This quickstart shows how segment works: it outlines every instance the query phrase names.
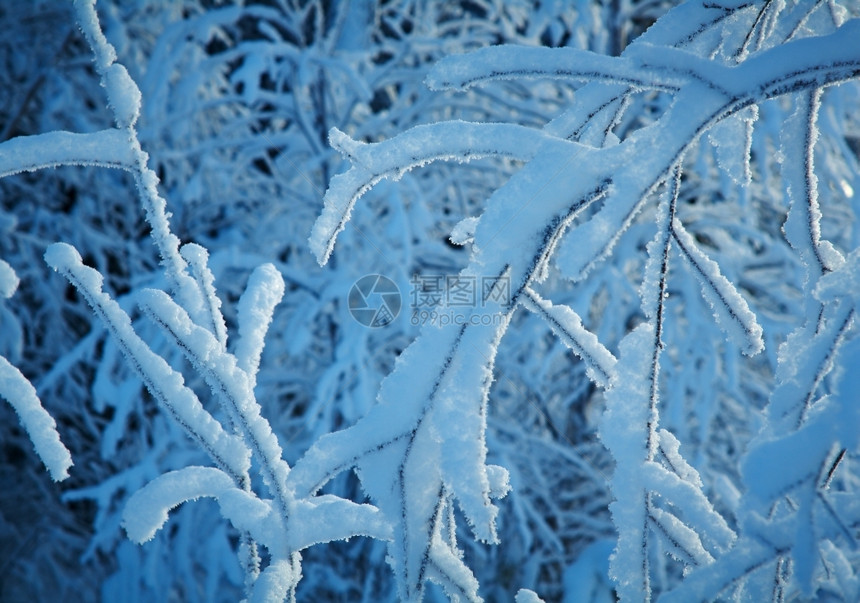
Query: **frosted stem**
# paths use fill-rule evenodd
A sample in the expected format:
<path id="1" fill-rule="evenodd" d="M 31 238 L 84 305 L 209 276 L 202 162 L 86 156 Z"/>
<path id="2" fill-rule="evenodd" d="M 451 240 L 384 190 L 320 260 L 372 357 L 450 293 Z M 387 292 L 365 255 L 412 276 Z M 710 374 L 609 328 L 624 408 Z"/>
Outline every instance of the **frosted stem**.
<path id="1" fill-rule="evenodd" d="M 119 129 L 124 132 L 132 162 L 132 173 L 152 231 L 152 237 L 160 253 L 168 280 L 191 315 L 202 324 L 207 324 L 203 302 L 204 293 L 186 272 L 187 266 L 179 251 L 180 240 L 170 231 L 166 202 L 157 190 L 158 176 L 147 166 L 148 156 L 142 149 L 134 126 L 140 111 L 140 91 L 123 66 L 116 62 L 116 51 L 103 35 L 95 7 L 95 0 L 75 0 L 78 23 L 95 56 L 95 66 L 102 84 L 106 88 L 109 102 Z"/>
<path id="2" fill-rule="evenodd" d="M 250 465 L 250 453 L 241 440 L 224 432 L 220 425 L 202 406 L 194 393 L 185 385 L 182 376 L 176 372 L 159 356 L 153 352 L 134 330 L 129 317 L 112 298 L 102 291 L 102 277 L 97 271 L 83 265 L 80 256 L 74 248 L 66 244 L 58 243 L 51 246 L 45 254 L 45 260 L 53 268 L 59 272 L 79 291 L 115 338 L 120 349 L 153 396 L 170 415 L 181 425 L 188 435 L 206 451 L 217 465 L 240 484 Z"/>

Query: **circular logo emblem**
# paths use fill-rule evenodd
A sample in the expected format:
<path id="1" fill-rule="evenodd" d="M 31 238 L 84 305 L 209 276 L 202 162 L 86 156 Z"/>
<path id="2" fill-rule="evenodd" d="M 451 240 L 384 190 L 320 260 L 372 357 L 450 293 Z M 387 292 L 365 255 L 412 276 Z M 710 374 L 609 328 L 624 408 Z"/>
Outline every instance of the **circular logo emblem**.
<path id="1" fill-rule="evenodd" d="M 400 291 L 395 283 L 387 277 L 377 274 L 364 276 L 354 283 L 348 294 L 348 308 L 353 318 L 362 325 L 372 328 L 384 327 L 393 321 L 399 314 L 402 303 Z"/>

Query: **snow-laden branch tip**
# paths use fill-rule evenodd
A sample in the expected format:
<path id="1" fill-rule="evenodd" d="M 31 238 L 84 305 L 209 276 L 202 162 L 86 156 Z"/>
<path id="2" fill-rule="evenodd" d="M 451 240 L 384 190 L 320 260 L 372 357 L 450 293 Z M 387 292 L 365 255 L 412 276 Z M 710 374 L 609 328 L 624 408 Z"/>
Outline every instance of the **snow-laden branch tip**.
<path id="1" fill-rule="evenodd" d="M 477 580 L 466 567 L 461 560 L 442 539 L 439 534 L 435 534 L 428 552 L 428 563 L 427 578 L 441 585 L 443 589 L 452 601 L 465 601 L 471 603 L 482 603 L 483 599 L 478 594 L 479 584 Z"/>
<path id="2" fill-rule="evenodd" d="M 324 265 L 332 253 L 337 236 L 346 226 L 356 201 L 384 178 L 398 180 L 408 171 L 434 161 L 449 160 L 464 162 L 483 157 L 498 156 L 524 160 L 534 157 L 541 145 L 548 143 L 557 144 L 560 152 L 573 152 L 578 145 L 552 138 L 539 130 L 512 124 L 475 123 L 455 120 L 414 127 L 390 139 L 376 143 L 362 143 L 354 140 L 335 128 L 330 133 L 330 143 L 354 164 L 348 171 L 333 178 L 325 195 L 323 211 L 314 224 L 309 241 L 311 249 L 320 264 Z"/>
<path id="3" fill-rule="evenodd" d="M 758 323 L 755 315 L 739 292 L 722 274 L 717 263 L 706 256 L 698 247 L 693 238 L 686 230 L 677 218 L 672 222 L 672 235 L 680 250 L 682 257 L 687 261 L 693 272 L 700 282 L 703 296 L 710 305 L 718 323 L 727 335 L 731 337 L 744 353 L 751 356 L 759 353 L 764 349 L 763 332 L 762 328 Z"/>
<path id="4" fill-rule="evenodd" d="M 77 11 L 78 24 L 85 36 L 95 56 L 96 62 L 100 69 L 103 69 L 116 61 L 117 57 L 114 47 L 108 42 L 101 29 L 95 7 L 96 0 L 74 0 L 74 5 Z"/>
<path id="5" fill-rule="evenodd" d="M 456 245 L 466 245 L 471 243 L 474 239 L 475 231 L 479 222 L 479 217 L 467 217 L 456 224 L 453 228 L 449 237 L 450 242 Z"/>
<path id="6" fill-rule="evenodd" d="M 36 452 L 48 470 L 54 481 L 60 481 L 69 477 L 69 469 L 73 464 L 69 451 L 62 443 L 53 418 L 42 406 L 35 389 L 19 370 L 0 355 L 0 396 L 8 401 L 16 412 L 23 427 L 32 442 Z"/>
<path id="7" fill-rule="evenodd" d="M 252 494 L 238 488 L 232 478 L 217 468 L 192 466 L 164 474 L 153 480 L 131 496 L 124 509 L 122 523 L 130 539 L 135 542 L 141 544 L 152 539 L 157 531 L 161 529 L 168 519 L 168 512 L 184 502 L 204 497 L 216 498 L 221 504 L 222 513 L 239 529 L 250 532 L 257 541 L 273 546 L 272 534 L 280 530 L 283 535 L 283 526 L 278 524 L 278 518 L 272 514 L 271 505 L 257 498 Z"/>
<path id="8" fill-rule="evenodd" d="M 238 322 L 239 338 L 236 345 L 235 355 L 239 366 L 253 380 L 258 370 L 265 341 L 265 335 L 271 322 L 275 306 L 280 302 L 285 290 L 284 279 L 278 270 L 271 264 L 264 264 L 253 270 L 246 287 L 238 302 Z"/>
<path id="9" fill-rule="evenodd" d="M 676 516 L 658 507 L 651 506 L 648 511 L 648 517 L 650 526 L 657 535 L 662 537 L 668 553 L 686 565 L 701 566 L 711 564 L 715 560 L 704 547 L 698 534 Z"/>
<path id="10" fill-rule="evenodd" d="M 797 95 L 796 112 L 787 120 L 781 131 L 781 168 L 783 180 L 786 184 L 790 202 L 789 210 L 783 229 L 787 240 L 797 252 L 813 278 L 825 272 L 836 270 L 845 260 L 829 241 L 822 240 L 820 222 L 822 217 L 818 197 L 818 178 L 815 173 L 814 147 L 819 135 L 817 122 L 822 90 L 817 89 Z M 788 160 L 802 158 L 802 166 Z"/>
<path id="11" fill-rule="evenodd" d="M 543 599 L 542 599 L 533 591 L 529 589 L 519 589 L 515 597 L 515 603 L 544 603 Z"/>
<path id="12" fill-rule="evenodd" d="M 706 549 L 715 556 L 728 550 L 736 540 L 736 535 L 724 519 L 714 508 L 695 481 L 700 481 L 697 473 L 692 481 L 683 479 L 677 474 L 666 469 L 658 462 L 647 462 L 642 465 L 643 480 L 649 490 L 659 493 L 660 497 L 671 504 L 673 508 L 683 519 L 686 526 L 698 536 Z"/>
<path id="13" fill-rule="evenodd" d="M 659 437 L 659 451 L 667 468 L 681 479 L 700 489 L 704 486 L 698 471 L 687 462 L 680 453 L 680 441 L 669 431 L 665 429 L 660 429 L 658 433 Z"/>
<path id="14" fill-rule="evenodd" d="M 492 502 L 492 493 L 500 489 L 491 483 L 486 463 L 487 455 L 486 438 L 486 407 L 492 376 L 492 363 L 495 351 L 486 349 L 486 333 L 479 333 L 480 329 L 472 328 L 463 333 L 460 344 L 464 350 L 471 350 L 474 355 L 457 354 L 456 362 L 436 392 L 431 396 L 432 410 L 429 414 L 430 432 L 437 431 L 445 434 L 444 445 L 440 446 L 442 483 L 450 487 L 477 539 L 497 544 L 496 518 L 499 510 Z M 503 483 L 503 493 L 509 489 L 506 471 L 500 467 L 496 470 Z"/>
<path id="15" fill-rule="evenodd" d="M 265 481 L 273 492 L 284 517 L 288 517 L 291 513 L 294 497 L 285 484 L 290 470 L 289 465 L 283 459 L 282 449 L 268 421 L 262 416 L 260 407 L 256 400 L 251 379 L 237 364 L 235 356 L 226 352 L 211 332 L 193 323 L 187 313 L 163 291 L 149 289 L 140 293 L 138 300 L 141 308 L 176 343 L 218 398 L 257 458 Z"/>
<path id="16" fill-rule="evenodd" d="M 103 79 L 108 96 L 110 106 L 113 110 L 117 125 L 121 128 L 128 128 L 133 127 L 139 116 L 141 104 L 141 92 L 123 65 L 115 63 L 107 67 L 104 72 Z"/>
<path id="17" fill-rule="evenodd" d="M 165 360 L 153 352 L 134 330 L 129 317 L 116 302 L 102 290 L 102 276 L 95 270 L 84 265 L 77 250 L 69 244 L 57 243 L 50 246 L 44 255 L 47 264 L 64 276 L 82 295 L 116 340 L 125 357 L 157 401 L 210 456 L 215 462 L 238 482 L 250 467 L 250 451 L 239 438 L 224 431 L 220 423 L 211 416 L 202 406 L 196 395 L 185 385 L 182 375 L 172 369 Z"/>
<path id="18" fill-rule="evenodd" d="M 140 113 L 141 93 L 123 65 L 115 62 L 117 58 L 115 50 L 103 34 L 95 8 L 95 0 L 75 0 L 78 24 L 82 31 L 96 58 L 96 68 L 106 89 L 109 103 L 113 110 L 118 127 L 122 129 L 132 128 Z"/>
<path id="19" fill-rule="evenodd" d="M 525 288 L 520 299 L 521 303 L 544 320 L 560 340 L 585 362 L 588 376 L 598 385 L 607 388 L 614 373 L 617 360 L 607 348 L 600 343 L 595 334 L 587 330 L 582 324 L 581 319 L 577 313 L 567 306 L 563 305 L 554 305 L 548 300 L 542 298 L 530 288 Z"/>
<path id="20" fill-rule="evenodd" d="M 332 495 L 321 495 L 298 501 L 294 510 L 294 515 L 289 519 L 286 537 L 287 550 L 300 551 L 314 545 L 340 540 L 347 540 L 356 536 L 364 536 L 389 542 L 393 536 L 391 523 L 376 506 L 369 504 L 360 504 Z"/>
<path id="21" fill-rule="evenodd" d="M 132 496 L 127 503 L 123 513 L 123 524 L 130 539 L 140 544 L 151 539 L 166 523 L 170 511 L 181 503 L 210 496 L 218 501 L 222 514 L 239 530 L 250 534 L 252 538 L 275 554 L 281 554 L 285 551 L 300 551 L 312 545 L 363 536 L 384 540 L 391 539 L 391 527 L 376 507 L 366 504 L 360 504 L 330 495 L 312 497 L 297 504 L 294 516 L 287 522 L 278 514 L 277 507 L 269 500 L 261 500 L 253 493 L 239 488 L 227 474 L 217 468 L 192 466 L 166 473 L 151 481 Z"/>
<path id="22" fill-rule="evenodd" d="M 214 285 L 214 277 L 208 263 L 209 256 L 206 248 L 194 243 L 187 243 L 180 248 L 180 255 L 187 261 L 192 276 L 197 283 L 198 288 L 203 296 L 204 315 L 208 318 L 207 326 L 224 349 L 226 349 L 227 339 L 227 331 L 225 321 L 221 309 L 221 302 L 216 293 Z"/>

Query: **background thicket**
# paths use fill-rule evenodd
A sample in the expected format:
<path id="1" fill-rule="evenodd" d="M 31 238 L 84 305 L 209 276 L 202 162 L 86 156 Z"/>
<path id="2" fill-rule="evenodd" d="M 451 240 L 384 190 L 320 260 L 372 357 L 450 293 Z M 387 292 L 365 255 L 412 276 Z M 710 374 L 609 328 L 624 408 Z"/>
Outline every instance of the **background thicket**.
<path id="1" fill-rule="evenodd" d="M 429 1 L 342 2 L 277 0 L 239 2 L 172 1 L 98 2 L 101 27 L 142 94 L 136 133 L 167 204 L 172 234 L 207 249 L 228 332 L 238 329 L 238 303 L 256 266 L 271 261 L 284 278 L 285 292 L 269 328 L 254 392 L 290 466 L 302 475 L 340 440 L 325 435 L 383 420 L 372 412 L 384 378 L 398 368 L 381 400 L 410 375 L 421 376 L 423 355 L 449 358 L 432 325 L 422 330 L 410 306 L 416 276 L 453 275 L 506 259 L 481 257 L 497 235 L 466 222 L 453 242 L 450 234 L 462 220 L 487 215 L 510 229 L 527 228 L 531 197 L 507 208 L 505 190 L 560 196 L 581 194 L 572 183 L 613 169 L 587 206 L 537 248 L 555 257 L 520 276 L 512 247 L 514 304 L 489 358 L 475 360 L 494 374 L 486 408 L 486 460 L 509 471 L 510 494 L 494 502 L 499 546 L 480 543 L 467 502 L 447 483 L 438 508 L 450 512 L 463 556 L 487 601 L 508 600 L 522 587 L 549 601 L 634 600 L 651 596 L 850 600 L 857 594 L 857 441 L 836 426 L 852 424 L 856 258 L 859 125 L 858 53 L 840 52 L 860 7 L 850 2 L 688 3 L 622 0 L 577 2 Z M 242 598 L 244 577 L 235 553 L 241 537 L 209 499 L 181 505 L 153 540 L 141 546 L 126 539 L 120 518 L 130 496 L 161 473 L 210 462 L 158 406 L 80 291 L 54 273 L 42 256 L 58 240 L 73 245 L 134 322 L 138 334 L 176 369 L 208 408 L 214 399 L 202 375 L 137 306 L 144 288 L 171 290 L 131 173 L 106 167 L 67 165 L 9 174 L 2 154 L 6 141 L 56 131 L 97 132 L 114 127 L 114 115 L 71 1 L 0 2 L 0 204 L 0 254 L 21 280 L 14 295 L 0 303 L 0 353 L 32 382 L 75 461 L 68 480 L 52 484 L 11 406 L 0 404 L 0 600 L 234 601 Z M 392 573 L 385 541 L 355 538 L 304 549 L 298 600 L 382 601 L 410 595 L 443 600 L 443 588 L 410 583 L 407 556 Z M 324 268 L 308 239 L 325 202 L 341 211 L 348 203 L 331 179 L 349 168 L 375 170 L 377 160 L 395 173 L 362 193 Z M 353 283 L 366 274 L 388 275 L 403 293 L 403 312 L 384 328 L 369 329 L 351 318 L 346 298 Z M 642 511 L 641 577 L 609 564 L 618 537 L 633 521 L 618 510 L 629 505 Z M 365 474 L 326 470 L 324 493 L 385 507 Z M 509 142 L 489 130 L 479 146 L 458 121 L 516 124 L 554 140 L 532 153 L 535 137 Z M 563 305 L 576 312 L 612 362 L 581 362 L 595 347 L 571 351 Z M 491 54 L 439 60 L 499 44 L 592 51 L 568 55 Z M 761 82 L 800 53 L 814 65 L 776 91 Z M 682 129 L 715 94 L 726 94 L 725 111 L 696 128 Z M 455 123 L 441 134 L 418 129 L 414 141 L 395 138 L 417 125 Z M 635 209 L 625 221 L 607 213 L 626 192 Z M 625 471 L 644 474 L 640 499 L 624 490 Z M 423 147 L 444 150 L 430 164 L 411 155 Z M 679 148 L 666 166 L 648 148 Z M 626 448 L 624 438 L 642 437 L 644 457 Z M 600 228 L 618 234 L 602 255 Z M 844 35 L 794 51 L 793 42 Z M 563 74 L 553 63 L 584 66 L 578 75 Z M 740 81 L 727 70 L 750 62 Z M 609 366 L 605 379 L 594 377 L 594 366 Z M 462 149 L 482 156 L 460 163 Z"/>

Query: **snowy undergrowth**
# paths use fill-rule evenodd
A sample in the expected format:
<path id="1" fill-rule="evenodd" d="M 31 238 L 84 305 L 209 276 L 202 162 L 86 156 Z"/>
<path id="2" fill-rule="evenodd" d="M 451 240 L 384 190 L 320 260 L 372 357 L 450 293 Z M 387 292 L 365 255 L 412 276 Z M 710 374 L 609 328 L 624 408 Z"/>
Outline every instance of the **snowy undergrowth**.
<path id="1" fill-rule="evenodd" d="M 400 600 L 421 601 L 433 581 L 453 600 L 481 601 L 482 586 L 466 559 L 461 522 L 479 543 L 497 544 L 509 535 L 538 540 L 523 527 L 533 521 L 550 546 L 563 551 L 564 517 L 577 519 L 580 557 L 566 573 L 584 580 L 603 566 L 589 551 L 604 551 L 606 537 L 593 509 L 576 518 L 578 505 L 604 472 L 581 456 L 587 445 L 552 451 L 590 484 L 511 506 L 522 529 L 500 529 L 501 499 L 539 485 L 514 451 L 531 437 L 521 425 L 504 425 L 493 409 L 538 407 L 498 366 L 507 337 L 532 325 L 523 310 L 581 360 L 590 404 L 599 406 L 597 433 L 616 464 L 607 485 L 616 539 L 608 574 L 621 601 L 858 599 L 855 527 L 860 520 L 856 496 L 857 415 L 851 366 L 858 356 L 854 314 L 860 291 L 857 238 L 837 222 L 853 214 L 851 184 L 857 182 L 856 129 L 849 116 L 856 109 L 860 22 L 836 2 L 687 3 L 672 10 L 616 57 L 569 48 L 498 46 L 440 60 L 425 81 L 451 102 L 487 85 L 490 107 L 498 103 L 492 83 L 546 80 L 579 87 L 542 128 L 535 125 L 553 103 L 515 106 L 506 116 L 524 123 L 499 123 L 469 95 L 473 120 L 455 119 L 420 125 L 373 143 L 373 119 L 351 133 L 348 121 L 329 131 L 329 142 L 353 167 L 332 178 L 309 244 L 321 265 L 338 258 L 364 197 L 385 180 L 404 182 L 425 171 L 456 189 L 438 162 L 490 158 L 519 169 L 453 226 L 452 241 L 470 251 L 460 279 L 488 278 L 510 282 L 510 298 L 457 309 L 452 325 L 427 325 L 396 359 L 371 408 L 361 407 L 339 432 L 318 419 L 347 378 L 343 354 L 366 335 L 345 335 L 337 359 L 321 379 L 304 428 L 316 437 L 290 467 L 281 440 L 257 400 L 262 350 L 286 283 L 315 292 L 301 272 L 287 273 L 262 260 L 225 315 L 207 248 L 194 243 L 180 244 L 136 128 L 146 100 L 102 33 L 93 2 L 80 0 L 75 7 L 116 125 L 88 135 L 57 131 L 0 143 L 0 176 L 61 165 L 119 168 L 131 174 L 163 266 L 166 291 L 141 287 L 120 304 L 74 246 L 56 242 L 44 257 L 85 299 L 150 395 L 208 458 L 212 466 L 191 465 L 165 472 L 136 491 L 125 504 L 121 522 L 133 542 L 149 541 L 182 502 L 210 497 L 239 536 L 237 550 L 247 600 L 294 600 L 302 575 L 302 552 L 315 545 L 362 536 L 384 542 Z M 53 478 L 67 476 L 72 460 L 22 372 L 0 358 L 1 394 L 11 402 Z M 320 155 L 323 144 L 312 135 L 325 121 L 312 77 L 297 93 L 297 123 Z M 242 69 L 232 74 L 248 97 L 266 94 L 257 87 L 269 57 L 249 41 Z M 1 263 L 0 292 L 9 297 L 19 282 L 13 269 Z M 336 484 L 354 471 L 369 503 Z M 398 244 L 415 221 L 403 214 L 387 236 Z M 548 380 L 548 356 L 520 360 Z M 612 598 L 607 582 L 594 579 L 592 598 Z M 211 26 L 237 18 L 230 8 L 211 13 Z M 515 586 L 516 601 L 537 601 L 540 594 Z M 562 447 L 543 435 L 527 449 Z M 167 340 L 188 364 L 162 351 Z M 297 72 L 306 78 L 313 68 L 300 60 Z M 307 349 L 308 342 L 289 342 L 289 350 Z M 261 4 L 247 14 L 269 15 Z"/>
<path id="2" fill-rule="evenodd" d="M 502 124 L 434 124 L 375 144 L 357 145 L 335 130 L 330 140 L 354 165 L 334 179 L 310 242 L 321 264 L 326 262 L 360 195 L 382 178 L 394 178 L 429 161 L 516 152 L 527 164 L 487 201 L 469 239 L 471 260 L 460 276 L 507 274 L 512 282 L 512 305 L 497 326 L 426 327 L 382 386 L 379 405 L 352 428 L 320 439 L 293 472 L 310 493 L 342 470 L 356 466 L 364 486 L 396 525 L 390 550 L 403 599 L 419 599 L 427 579 L 441 582 L 451 596 L 478 600 L 474 582 L 451 542 L 446 543 L 448 508 L 457 502 L 477 538 L 493 541 L 496 511 L 492 501 L 498 469 L 486 463 L 485 420 L 497 347 L 518 304 L 536 313 L 589 366 L 588 375 L 607 395 L 599 436 L 615 458 L 611 512 L 619 536 L 609 571 L 621 600 L 706 600 L 729 594 L 744 599 L 808 597 L 825 590 L 849 601 L 857 596 L 854 575 L 836 577 L 853 556 L 856 509 L 830 487 L 847 454 L 856 454 L 854 411 L 851 390 L 829 376 L 842 354 L 851 355 L 854 327 L 853 269 L 833 244 L 822 237 L 816 148 L 821 100 L 831 86 L 857 77 L 860 57 L 851 41 L 860 33 L 860 21 L 846 21 L 846 10 L 831 4 L 718 4 L 690 2 L 668 13 L 616 58 L 568 49 L 497 47 L 442 60 L 426 80 L 435 89 L 465 89 L 499 79 L 563 78 L 585 82 L 571 108 L 538 132 L 508 134 Z M 677 363 L 667 378 L 663 358 L 674 353 L 664 334 L 669 318 L 681 318 L 669 301 L 671 289 L 688 290 L 682 279 L 693 279 L 702 291 L 704 317 L 689 313 L 695 300 L 684 296 L 684 320 L 695 326 L 700 347 L 722 345 L 729 353 L 760 354 L 765 346 L 763 327 L 741 292 L 701 244 L 711 237 L 678 200 L 691 171 L 702 181 L 702 144 L 712 142 L 718 166 L 733 183 L 732 194 L 751 196 L 756 178 L 771 178 L 772 162 L 750 154 L 760 107 L 776 97 L 795 104 L 794 115 L 784 124 L 778 162 L 790 202 L 784 237 L 805 272 L 802 323 L 781 345 L 762 430 L 739 463 L 740 475 L 722 474 L 722 481 L 751 494 L 733 507 L 713 504 L 718 474 L 706 488 L 698 470 L 685 459 L 683 441 L 660 426 L 664 395 L 687 398 L 694 406 L 701 386 L 683 382 Z M 536 293 L 555 257 L 562 273 L 582 283 L 614 259 L 623 236 L 644 217 L 654 217 L 640 289 L 642 318 L 618 345 L 617 360 L 571 308 L 545 301 Z M 652 123 L 620 133 L 627 111 L 639 95 L 667 97 L 665 109 Z M 729 269 L 738 271 L 742 253 L 718 248 Z M 698 203 L 709 204 L 705 189 L 686 193 Z M 524 142 L 517 147 L 506 139 L 511 134 Z M 732 366 L 724 378 L 736 380 Z M 701 230 L 690 233 L 686 220 Z"/>

